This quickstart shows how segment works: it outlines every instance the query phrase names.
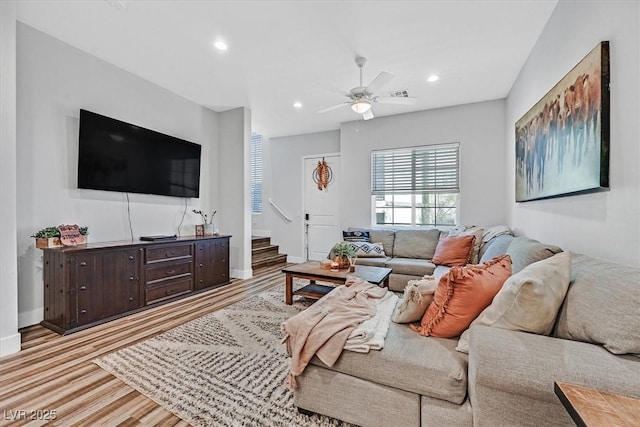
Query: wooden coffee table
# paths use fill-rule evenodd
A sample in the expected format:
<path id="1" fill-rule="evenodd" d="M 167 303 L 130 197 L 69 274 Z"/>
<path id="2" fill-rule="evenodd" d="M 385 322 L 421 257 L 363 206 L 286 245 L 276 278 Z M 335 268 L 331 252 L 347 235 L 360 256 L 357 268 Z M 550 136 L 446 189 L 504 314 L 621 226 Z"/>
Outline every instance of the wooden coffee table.
<path id="1" fill-rule="evenodd" d="M 316 281 L 328 282 L 338 284 L 345 284 L 347 275 L 352 274 L 374 284 L 383 286 L 388 288 L 389 284 L 389 276 L 392 271 L 390 268 L 355 265 L 355 272 L 350 272 L 348 268 L 337 271 L 333 271 L 321 268 L 320 261 L 309 261 L 304 263 L 299 264 L 288 267 L 282 270 L 286 275 L 285 301 L 287 305 L 291 305 L 293 301 L 293 294 L 304 296 L 310 298 L 318 299 L 325 295 L 333 289 L 334 287 L 317 284 Z M 300 278 L 310 280 L 310 284 L 293 292 L 293 278 Z"/>
<path id="2" fill-rule="evenodd" d="M 554 382 L 554 391 L 566 409 L 577 426 L 626 426 L 631 427 L 640 425 L 640 399 L 595 390 L 587 387 L 561 382 Z"/>

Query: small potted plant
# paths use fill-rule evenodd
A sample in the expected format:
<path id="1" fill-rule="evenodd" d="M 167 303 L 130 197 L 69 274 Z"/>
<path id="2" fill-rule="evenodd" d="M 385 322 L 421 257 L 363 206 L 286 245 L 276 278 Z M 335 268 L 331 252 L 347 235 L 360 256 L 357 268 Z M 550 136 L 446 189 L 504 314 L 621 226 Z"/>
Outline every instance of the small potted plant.
<path id="1" fill-rule="evenodd" d="M 60 240 L 61 235 L 59 229 L 54 226 L 50 226 L 42 229 L 31 235 L 32 238 L 33 236 L 36 240 L 36 248 L 42 249 L 47 248 L 63 246 Z M 81 235 L 86 236 L 88 233 L 88 227 L 84 226 L 85 227 L 79 227 L 79 231 Z"/>
<path id="2" fill-rule="evenodd" d="M 350 268 L 351 264 L 350 260 L 356 255 L 356 250 L 350 243 L 346 242 L 342 242 L 335 244 L 331 251 L 331 256 L 333 260 L 339 264 L 340 269 Z"/>

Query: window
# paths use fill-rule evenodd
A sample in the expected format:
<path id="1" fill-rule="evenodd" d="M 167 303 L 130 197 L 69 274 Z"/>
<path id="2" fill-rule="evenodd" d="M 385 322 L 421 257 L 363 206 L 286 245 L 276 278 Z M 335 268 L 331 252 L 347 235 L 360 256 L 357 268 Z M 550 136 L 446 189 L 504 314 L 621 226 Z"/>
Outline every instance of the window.
<path id="1" fill-rule="evenodd" d="M 251 138 L 250 160 L 251 180 L 251 207 L 252 213 L 262 213 L 262 149 L 263 142 L 262 135 L 256 133 L 252 133 Z"/>
<path id="2" fill-rule="evenodd" d="M 371 164 L 372 178 L 372 196 L 375 212 L 375 225 L 399 225 L 430 226 L 455 225 L 459 188 L 459 143 L 451 144 L 379 151 L 372 152 Z"/>

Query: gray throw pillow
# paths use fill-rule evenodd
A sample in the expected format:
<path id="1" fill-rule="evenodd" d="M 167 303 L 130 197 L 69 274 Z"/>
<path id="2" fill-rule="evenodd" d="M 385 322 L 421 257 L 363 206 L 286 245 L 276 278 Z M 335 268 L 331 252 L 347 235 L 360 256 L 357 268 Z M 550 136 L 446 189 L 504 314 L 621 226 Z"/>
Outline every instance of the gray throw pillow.
<path id="1" fill-rule="evenodd" d="M 538 241 L 522 236 L 513 239 L 506 251 L 506 255 L 510 255 L 512 262 L 512 274 L 517 273 L 530 264 L 550 257 L 562 251 L 559 247 L 543 244 Z"/>
<path id="2" fill-rule="evenodd" d="M 486 243 L 487 247 L 479 262 L 482 263 L 490 260 L 498 256 L 505 255 L 508 248 L 514 238 L 512 235 L 501 235 L 492 239 Z"/>

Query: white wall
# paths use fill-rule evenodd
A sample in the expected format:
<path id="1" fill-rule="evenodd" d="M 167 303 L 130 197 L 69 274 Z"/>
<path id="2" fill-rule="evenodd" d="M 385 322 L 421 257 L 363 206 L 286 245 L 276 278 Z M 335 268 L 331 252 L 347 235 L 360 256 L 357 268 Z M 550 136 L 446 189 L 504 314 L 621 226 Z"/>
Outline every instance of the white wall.
<path id="1" fill-rule="evenodd" d="M 17 35 L 17 206 L 18 294 L 19 327 L 34 324 L 42 320 L 43 296 L 41 251 L 35 249 L 31 234 L 44 226 L 72 223 L 88 226 L 90 241 L 110 241 L 130 238 L 125 195 L 121 193 L 77 189 L 76 177 L 79 109 L 82 108 L 198 143 L 203 146 L 203 155 L 200 199 L 186 199 L 186 214 L 180 233 L 184 235 L 193 234 L 193 227 L 200 219 L 190 211 L 194 208 L 210 209 L 219 205 L 216 200 L 217 190 L 209 185 L 218 183 L 218 167 L 214 164 L 218 148 L 218 114 L 25 25 L 18 22 Z M 177 233 L 185 208 L 185 199 L 161 196 L 130 194 L 130 206 L 134 240 L 143 235 Z"/>
<path id="2" fill-rule="evenodd" d="M 341 139 L 342 187 L 340 199 L 340 218 L 343 226 L 371 226 L 371 150 L 430 145 L 456 142 L 460 142 L 460 190 L 458 223 L 466 225 L 491 225 L 504 224 L 506 220 L 505 211 L 506 201 L 504 196 L 506 188 L 504 168 L 505 158 L 504 145 L 505 105 L 503 100 L 492 101 L 376 118 L 372 120 L 343 123 L 341 127 Z"/>
<path id="3" fill-rule="evenodd" d="M 511 226 L 533 238 L 574 251 L 632 266 L 640 266 L 640 144 L 640 91 L 639 87 L 640 65 L 640 3 L 636 1 L 593 1 L 580 3 L 560 1 L 516 81 L 507 99 L 506 166 L 508 181 L 508 213 Z M 610 40 L 611 101 L 610 148 L 610 191 L 516 204 L 513 180 L 514 173 L 514 123 L 602 40 Z"/>
<path id="4" fill-rule="evenodd" d="M 12 1 L 1 1 L 0 6 L 0 133 L 0 226 L 0 295 L 0 357 L 20 350 L 21 339 L 18 330 L 18 287 L 16 231 L 17 220 L 16 207 L 16 71 L 16 3 Z"/>
<path id="5" fill-rule="evenodd" d="M 302 187 L 303 161 L 304 156 L 319 155 L 340 152 L 340 134 L 338 130 L 269 139 L 263 147 L 264 179 L 265 184 L 263 202 L 262 227 L 270 232 L 272 244 L 280 246 L 280 253 L 287 253 L 289 262 L 301 262 L 305 260 L 303 249 Z M 280 215 L 268 202 L 269 197 L 294 221 L 289 222 Z"/>
<path id="6" fill-rule="evenodd" d="M 230 265 L 232 277 L 243 278 L 251 277 L 251 237 L 250 174 L 249 165 L 250 161 L 251 113 L 244 107 L 220 113 L 219 147 L 218 178 L 219 185 L 220 227 L 220 233 L 233 235 L 230 241 Z"/>

